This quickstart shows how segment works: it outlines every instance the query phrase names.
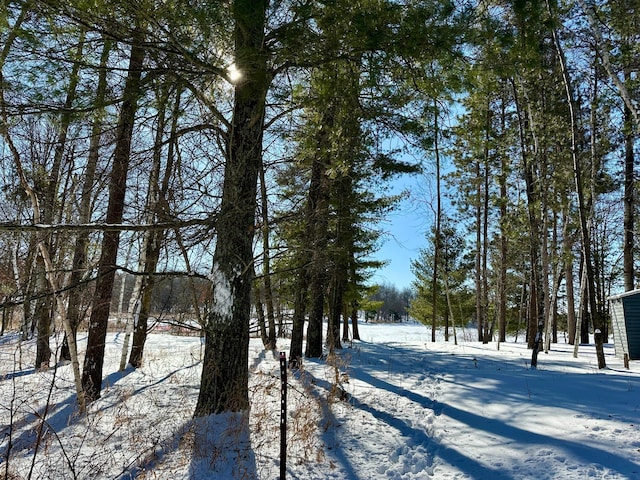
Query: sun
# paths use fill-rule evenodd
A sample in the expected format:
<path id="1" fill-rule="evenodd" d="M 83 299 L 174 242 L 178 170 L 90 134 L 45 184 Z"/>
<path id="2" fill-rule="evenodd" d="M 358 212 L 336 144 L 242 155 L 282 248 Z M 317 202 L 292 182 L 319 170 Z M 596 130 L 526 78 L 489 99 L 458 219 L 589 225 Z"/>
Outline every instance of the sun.
<path id="1" fill-rule="evenodd" d="M 230 82 L 234 84 L 238 82 L 242 77 L 243 76 L 241 71 L 237 68 L 235 64 L 232 64 L 227 67 L 227 71 L 228 77 Z"/>

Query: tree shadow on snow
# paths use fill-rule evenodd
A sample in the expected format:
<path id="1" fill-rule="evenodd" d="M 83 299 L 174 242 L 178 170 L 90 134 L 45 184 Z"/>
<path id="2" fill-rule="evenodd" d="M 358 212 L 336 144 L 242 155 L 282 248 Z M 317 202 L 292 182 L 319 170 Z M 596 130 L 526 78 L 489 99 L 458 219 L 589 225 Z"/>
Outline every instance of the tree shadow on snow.
<path id="1" fill-rule="evenodd" d="M 0 436 L 7 437 L 11 431 L 11 450 L 7 453 L 8 443 L 0 451 L 0 459 L 4 460 L 10 455 L 33 448 L 37 439 L 39 425 L 43 425 L 42 435 L 52 432 L 58 434 L 68 427 L 74 425 L 81 417 L 78 413 L 78 407 L 77 394 L 73 393 L 61 401 L 42 406 L 30 412 L 23 413 L 21 418 L 10 425 L 3 425 L 0 431 Z M 108 386 L 113 385 L 134 370 L 128 369 L 121 372 L 114 372 L 103 380 L 103 390 Z"/>
<path id="2" fill-rule="evenodd" d="M 248 416 L 244 413 L 227 413 L 189 420 L 161 440 L 156 447 L 142 455 L 116 478 L 119 480 L 134 480 L 142 475 L 145 479 L 150 472 L 160 478 L 170 478 L 172 470 L 182 471 L 185 462 L 189 462 L 188 475 L 189 480 L 215 479 L 236 480 L 258 480 L 255 456 L 251 446 Z"/>
<path id="3" fill-rule="evenodd" d="M 321 397 L 316 389 L 308 389 L 314 396 L 317 404 L 321 406 L 321 412 L 322 416 L 321 425 L 323 425 L 321 437 L 326 447 L 333 455 L 336 460 L 341 464 L 349 479 L 356 480 L 360 479 L 353 465 L 347 456 L 343 448 L 341 448 L 339 438 L 336 434 L 336 427 L 339 423 L 332 411 L 329 403 L 326 399 Z M 324 390 L 330 395 L 332 394 L 333 386 L 330 382 L 314 377 L 310 372 L 306 371 L 304 375 L 309 377 L 304 381 L 311 381 L 311 383 Z M 298 380 L 302 381 L 301 375 L 294 373 L 294 375 Z"/>
<path id="4" fill-rule="evenodd" d="M 35 368 L 32 368 L 24 370 L 9 372 L 5 374 L 1 375 L 0 376 L 0 381 L 11 381 L 11 380 L 36 373 L 36 369 Z"/>
<path id="5" fill-rule="evenodd" d="M 424 429 L 414 427 L 402 419 L 397 417 L 397 414 L 392 414 L 369 405 L 353 395 L 350 400 L 354 407 L 369 413 L 392 428 L 398 431 L 401 436 L 411 439 L 413 445 L 423 446 L 427 451 L 436 452 L 439 457 L 464 471 L 463 465 L 468 467 L 469 473 L 476 475 L 481 474 L 480 478 L 495 479 L 507 479 L 512 478 L 503 471 L 490 468 L 452 448 L 440 444 L 437 440 L 430 437 Z M 381 380 L 365 372 L 359 371 L 352 376 L 377 388 L 401 396 L 405 397 L 417 404 L 422 408 L 432 410 L 437 416 L 444 409 L 443 405 L 428 398 Z"/>
<path id="6" fill-rule="evenodd" d="M 406 398 L 423 408 L 432 410 L 436 415 L 445 415 L 474 429 L 503 438 L 517 445 L 535 445 L 567 454 L 585 464 L 598 464 L 613 471 L 637 474 L 640 470 L 640 465 L 610 451 L 582 443 L 528 431 L 495 419 L 485 417 L 406 389 L 393 383 L 393 379 L 406 373 L 414 374 L 421 369 L 415 366 L 424 364 L 424 371 L 438 371 L 438 364 L 453 361 L 451 355 L 434 352 L 412 350 L 394 346 L 370 344 L 362 346 L 368 350 L 366 357 L 368 362 L 350 366 L 350 376 L 375 387 Z M 563 373 L 551 371 L 545 372 L 524 369 L 515 362 L 511 366 L 525 380 L 530 378 L 535 388 L 539 388 L 540 404 L 530 401 L 532 408 L 545 405 L 543 388 L 553 389 L 570 375 L 577 376 L 571 379 L 572 390 L 560 399 L 560 405 L 553 403 L 554 408 L 559 406 L 576 411 L 582 408 L 589 411 L 590 416 L 594 415 L 593 404 L 580 405 L 581 394 L 601 386 L 593 382 L 603 382 L 616 393 L 630 390 L 628 377 L 613 375 L 602 376 L 582 373 Z M 406 436 L 434 445 L 438 456 L 472 476 L 479 475 L 483 478 L 510 478 L 506 472 L 491 469 L 458 451 L 441 444 L 438 440 L 429 438 L 426 432 L 414 428 L 395 415 L 371 406 L 353 397 L 352 402 L 354 406 L 368 412 Z M 454 378 L 445 380 L 470 388 L 479 381 L 482 360 L 470 355 L 469 358 L 455 358 L 460 361 L 469 363 L 469 374 L 459 369 L 455 371 Z M 487 389 L 480 393 L 490 401 L 492 395 L 496 395 L 495 401 L 499 402 L 499 397 L 504 397 L 499 377 L 490 376 L 490 380 L 495 383 L 488 394 Z M 605 418 L 608 406 L 604 405 L 598 414 Z M 509 361 L 500 361 L 501 367 L 509 369 Z M 371 373 L 389 376 L 389 382 Z M 621 420 L 636 423 L 637 419 L 625 418 Z"/>
<path id="7" fill-rule="evenodd" d="M 255 455 L 251 445 L 248 411 L 237 413 L 226 413 L 197 418 L 192 421 L 193 427 L 193 442 L 190 467 L 189 468 L 189 479 L 196 480 L 207 478 L 216 478 L 234 480 L 258 480 Z"/>

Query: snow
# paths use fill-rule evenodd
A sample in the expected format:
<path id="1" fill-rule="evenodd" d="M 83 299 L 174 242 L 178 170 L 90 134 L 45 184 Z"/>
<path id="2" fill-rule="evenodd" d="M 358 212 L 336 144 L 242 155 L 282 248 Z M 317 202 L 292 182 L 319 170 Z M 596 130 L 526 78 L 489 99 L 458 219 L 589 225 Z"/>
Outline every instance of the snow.
<path id="1" fill-rule="evenodd" d="M 214 264 L 210 278 L 213 288 L 214 301 L 212 307 L 221 318 L 231 318 L 234 300 L 230 282 L 226 275 L 222 271 L 217 264 Z"/>
<path id="2" fill-rule="evenodd" d="M 523 343 L 482 344 L 467 338 L 458 344 L 430 341 L 430 332 L 423 325 L 405 324 L 361 324 L 361 340 L 346 345 L 337 357 L 327 361 L 305 360 L 303 372 L 288 376 L 288 479 L 589 479 L 640 479 L 640 362 L 633 362 L 627 371 L 608 344 L 605 349 L 608 368 L 599 371 L 593 345 L 581 345 L 578 358 L 573 358 L 573 346 L 557 343 L 548 354 L 540 354 L 538 370 L 529 368 L 530 352 Z M 154 334 L 147 340 L 144 367 L 117 372 L 123 334 L 108 336 L 103 396 L 91 404 L 87 416 L 74 415 L 74 391 L 70 365 L 39 372 L 28 366 L 34 357 L 34 341 L 20 343 L 16 334 L 0 337 L 0 478 L 29 478 L 46 479 L 277 479 L 279 475 L 280 389 L 278 352 L 265 352 L 259 339 L 250 340 L 250 414 L 236 413 L 193 420 L 201 366 L 202 346 L 199 338 Z M 278 340 L 278 350 L 288 351 L 288 340 Z M 39 427 L 44 432 L 37 443 Z"/>

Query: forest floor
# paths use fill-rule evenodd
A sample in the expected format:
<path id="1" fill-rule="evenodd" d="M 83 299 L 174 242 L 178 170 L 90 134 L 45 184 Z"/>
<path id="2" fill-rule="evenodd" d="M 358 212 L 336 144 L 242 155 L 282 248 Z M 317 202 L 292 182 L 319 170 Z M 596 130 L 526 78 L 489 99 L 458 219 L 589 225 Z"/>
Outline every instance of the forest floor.
<path id="1" fill-rule="evenodd" d="M 459 333 L 458 345 L 445 341 L 430 342 L 430 331 L 420 324 L 361 324 L 361 340 L 348 344 L 332 361 L 306 360 L 302 372 L 288 376 L 287 478 L 304 480 L 435 479 L 640 479 L 640 362 L 632 362 L 628 371 L 614 355 L 613 345 L 606 345 L 607 368 L 599 371 L 593 345 L 581 345 L 576 359 L 571 345 L 553 344 L 548 354 L 540 353 L 538 369 L 530 369 L 530 352 L 524 343 L 481 344 Z M 143 368 L 118 372 L 122 335 L 108 335 L 103 396 L 91 404 L 87 415 L 77 416 L 71 371 L 68 365 L 37 372 L 33 369 L 34 341 L 20 342 L 17 335 L 5 334 L 0 340 L 0 479 L 278 479 L 280 470 L 280 374 L 278 353 L 265 351 L 259 339 L 250 340 L 250 415 L 228 414 L 193 420 L 201 369 L 202 344 L 199 338 L 152 334 L 147 341 Z M 279 340 L 277 349 L 288 352 L 288 340 Z"/>

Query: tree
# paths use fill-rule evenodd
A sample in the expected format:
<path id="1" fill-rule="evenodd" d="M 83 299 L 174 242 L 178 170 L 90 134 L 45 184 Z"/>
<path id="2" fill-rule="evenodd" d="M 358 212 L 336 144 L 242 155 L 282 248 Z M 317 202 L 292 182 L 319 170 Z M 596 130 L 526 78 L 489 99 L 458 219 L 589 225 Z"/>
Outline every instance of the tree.
<path id="1" fill-rule="evenodd" d="M 449 300 L 454 299 L 460 303 L 464 303 L 462 293 L 462 286 L 466 281 L 468 266 L 464 257 L 465 249 L 465 243 L 461 234 L 454 229 L 452 219 L 445 215 L 442 219 L 439 239 L 440 243 L 440 272 L 436 277 L 433 273 L 436 235 L 434 229 L 428 239 L 431 247 L 420 250 L 419 257 L 411 261 L 411 269 L 415 279 L 412 285 L 414 293 L 413 297 L 409 304 L 409 314 L 422 323 L 433 326 L 433 311 L 443 312 L 437 317 L 436 326 L 445 326 L 445 340 L 449 341 L 450 313 Z M 435 309 L 433 305 L 434 291 L 439 292 L 435 297 L 438 305 Z M 435 278 L 439 285 L 434 287 L 433 282 Z"/>
<path id="2" fill-rule="evenodd" d="M 224 411 L 245 410 L 248 406 L 248 355 L 253 253 L 252 249 L 258 177 L 262 160 L 262 144 L 266 98 L 271 79 L 267 66 L 267 53 L 265 43 L 266 12 L 269 1 L 233 0 L 235 52 L 235 65 L 241 76 L 234 86 L 234 99 L 224 176 L 222 199 L 216 225 L 216 241 L 212 273 L 214 303 L 205 327 L 205 349 L 200 390 L 194 416 L 203 416 Z"/>
<path id="3" fill-rule="evenodd" d="M 82 187 L 78 216 L 78 223 L 85 224 L 90 222 L 94 197 L 92 193 L 95 184 L 105 111 L 107 91 L 107 62 L 113 43 L 104 39 L 99 64 L 99 70 L 94 103 L 94 111 L 90 123 L 90 143 L 87 157 L 87 161 L 83 176 L 84 180 Z M 81 307 L 86 286 L 81 282 L 88 269 L 88 252 L 90 236 L 90 231 L 81 231 L 76 237 L 72 263 L 72 269 L 69 282 L 71 286 L 75 287 L 75 293 L 69 297 L 68 316 L 74 337 L 81 318 Z M 61 360 L 71 360 L 68 344 L 69 339 L 65 336 L 60 354 Z"/>
<path id="4" fill-rule="evenodd" d="M 141 78 L 145 53 L 141 29 L 136 29 L 132 38 L 130 55 L 126 82 L 123 92 L 123 100 L 116 132 L 116 142 L 109 186 L 109 198 L 105 221 L 108 225 L 122 223 L 127 179 L 129 168 L 132 139 L 138 100 L 141 93 Z M 116 231 L 105 231 L 103 235 L 96 288 L 90 320 L 86 352 L 83 369 L 82 384 L 87 400 L 91 401 L 99 398 L 102 386 L 102 370 L 104 359 L 105 344 L 118 251 L 120 232 Z"/>
<path id="5" fill-rule="evenodd" d="M 179 83 L 176 90 L 172 92 L 166 86 L 161 85 L 158 95 L 158 116 L 156 138 L 154 143 L 152 167 L 150 172 L 148 202 L 146 212 L 150 217 L 147 223 L 155 223 L 164 221 L 169 217 L 168 202 L 170 180 L 173 175 L 176 161 L 173 141 L 175 137 L 179 118 L 182 89 Z M 142 261 L 144 275 L 141 290 L 140 306 L 134 330 L 132 347 L 129 364 L 136 368 L 141 367 L 148 326 L 148 319 L 151 307 L 152 295 L 156 284 L 155 275 L 159 260 L 165 232 L 161 229 L 145 231 L 143 244 Z M 166 157 L 164 172 L 161 173 L 165 127 L 166 121 L 170 121 L 169 142 Z M 174 97 L 174 103 L 169 120 L 165 118 L 171 92 Z"/>

